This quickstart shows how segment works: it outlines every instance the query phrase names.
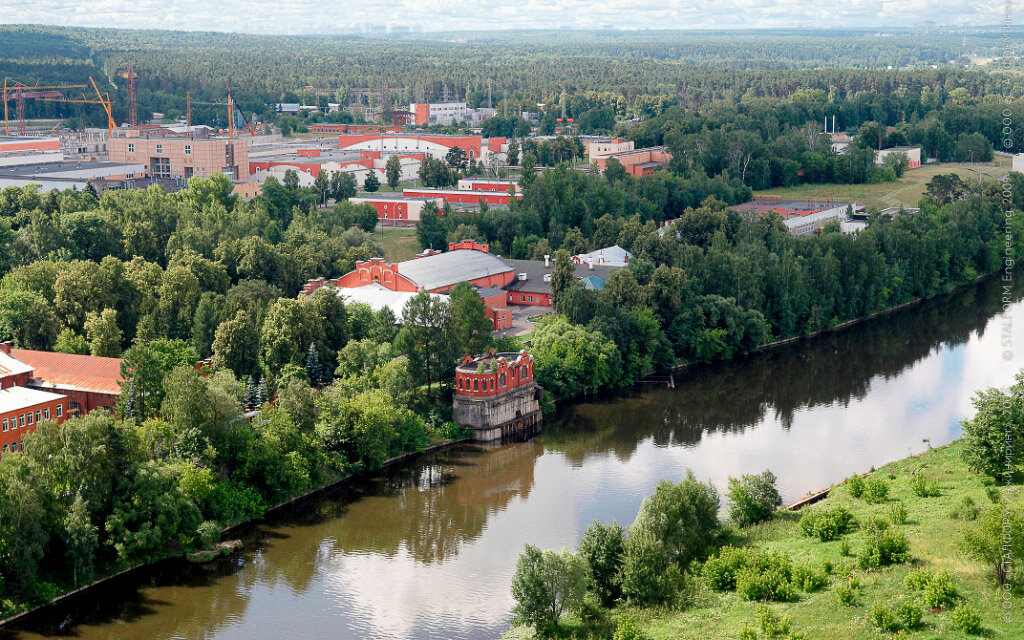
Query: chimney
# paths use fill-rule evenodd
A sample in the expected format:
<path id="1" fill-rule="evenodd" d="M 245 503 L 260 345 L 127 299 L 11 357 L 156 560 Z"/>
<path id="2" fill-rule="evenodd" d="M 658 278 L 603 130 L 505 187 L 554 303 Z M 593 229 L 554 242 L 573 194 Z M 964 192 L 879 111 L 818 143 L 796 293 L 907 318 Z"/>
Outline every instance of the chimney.
<path id="1" fill-rule="evenodd" d="M 588 258 L 588 262 L 589 270 L 593 270 L 594 265 L 593 262 L 593 258 L 591 257 L 592 258 Z"/>
<path id="2" fill-rule="evenodd" d="M 550 267 L 550 257 L 549 253 L 544 255 L 545 267 Z"/>
<path id="3" fill-rule="evenodd" d="M 12 345 L 11 341 L 5 341 L 0 344 L 0 351 L 4 351 L 3 352 L 11 355 Z"/>

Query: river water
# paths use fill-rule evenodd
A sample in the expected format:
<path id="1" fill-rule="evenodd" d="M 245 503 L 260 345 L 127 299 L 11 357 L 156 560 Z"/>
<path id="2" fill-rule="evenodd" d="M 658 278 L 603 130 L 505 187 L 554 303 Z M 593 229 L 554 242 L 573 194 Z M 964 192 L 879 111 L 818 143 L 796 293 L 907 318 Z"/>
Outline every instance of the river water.
<path id="1" fill-rule="evenodd" d="M 592 520 L 631 522 L 641 502 L 661 478 L 680 479 L 688 467 L 723 490 L 729 476 L 771 468 L 787 501 L 876 465 L 952 441 L 960 432 L 960 420 L 971 414 L 970 396 L 980 387 L 1009 385 L 1024 362 L 1024 345 L 1002 346 L 1004 328 L 1024 326 L 1024 306 L 1017 291 L 1012 306 L 1002 312 L 1000 282 L 994 280 L 830 335 L 792 344 L 743 360 L 696 369 L 676 376 L 676 388 L 653 387 L 633 395 L 565 407 L 537 441 L 494 447 L 462 446 L 422 457 L 416 464 L 344 487 L 278 515 L 247 532 L 245 553 L 201 567 L 173 561 L 117 582 L 60 607 L 52 607 L 0 636 L 5 640 L 67 636 L 88 640 L 109 639 L 460 639 L 495 639 L 506 627 L 512 602 L 509 586 L 517 557 L 526 542 L 549 549 L 573 548 Z"/>

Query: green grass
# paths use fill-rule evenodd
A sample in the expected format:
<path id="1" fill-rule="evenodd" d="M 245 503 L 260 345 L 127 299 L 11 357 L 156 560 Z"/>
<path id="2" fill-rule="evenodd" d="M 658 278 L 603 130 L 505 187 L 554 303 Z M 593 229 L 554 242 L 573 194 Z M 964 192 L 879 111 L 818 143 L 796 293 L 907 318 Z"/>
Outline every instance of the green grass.
<path id="1" fill-rule="evenodd" d="M 906 637 L 950 640 L 972 638 L 950 626 L 950 612 L 930 613 L 902 582 L 911 569 L 950 570 L 960 594 L 983 615 L 984 638 L 1024 639 L 1024 621 L 1020 611 L 1014 611 L 1014 622 L 1004 623 L 996 586 L 988 568 L 957 553 L 957 545 L 963 529 L 974 524 L 952 519 L 949 512 L 967 495 L 984 510 L 992 507 L 980 477 L 970 474 L 960 458 L 960 443 L 886 465 L 873 474 L 889 483 L 889 501 L 873 505 L 851 497 L 844 487 L 834 489 L 827 500 L 810 508 L 842 504 L 862 522 L 871 517 L 887 519 L 888 507 L 896 500 L 902 501 L 908 512 L 907 523 L 901 527 L 909 539 L 913 563 L 872 571 L 853 570 L 863 586 L 856 606 L 846 607 L 836 601 L 833 588 L 841 578 L 832 575 L 829 587 L 815 594 L 802 594 L 799 602 L 772 605 L 777 612 L 792 616 L 793 630 L 805 633 L 809 638 L 852 640 L 893 637 L 876 629 L 870 622 L 871 606 L 879 602 L 893 608 L 907 598 L 924 608 L 924 628 Z M 653 640 L 736 638 L 743 626 L 757 628 L 756 603 L 746 602 L 734 593 L 718 593 L 701 586 L 698 590 L 696 605 L 685 611 L 662 614 L 643 612 L 646 630 Z M 804 536 L 798 526 L 801 512 L 781 512 L 774 521 L 740 531 L 740 543 L 788 553 L 794 561 L 819 565 L 827 559 L 837 566 L 846 563 L 856 567 L 856 558 L 841 557 L 839 540 L 823 543 Z M 924 499 L 913 495 L 909 483 L 913 471 L 922 469 L 929 479 L 938 479 L 942 495 Z M 854 557 L 864 543 L 865 534 L 860 531 L 845 536 Z M 1024 505 L 1024 497 L 1017 492 L 1013 502 Z M 1013 598 L 1017 609 L 1024 607 L 1020 598 Z"/>
<path id="2" fill-rule="evenodd" d="M 421 249 L 415 229 L 399 229 L 389 228 L 383 229 L 379 227 L 374 234 L 374 239 L 384 250 L 384 258 L 389 261 L 396 262 L 412 259 Z"/>
<path id="3" fill-rule="evenodd" d="M 754 196 L 773 196 L 794 200 L 831 198 L 840 201 L 852 201 L 870 208 L 881 209 L 892 206 L 916 207 L 924 193 L 926 183 L 937 174 L 955 173 L 965 180 L 977 180 L 981 176 L 986 182 L 1005 175 L 1009 172 L 1008 159 L 996 157 L 996 163 L 948 163 L 929 165 L 906 171 L 903 177 L 894 182 L 874 184 L 806 184 L 793 187 L 772 189 L 755 192 Z"/>
<path id="4" fill-rule="evenodd" d="M 861 530 L 845 535 L 852 557 L 841 556 L 841 540 L 823 542 L 804 536 L 798 525 L 802 512 L 779 511 L 772 521 L 737 531 L 732 544 L 788 553 L 793 562 L 821 566 L 826 559 L 837 567 L 824 590 L 809 594 L 800 591 L 798 602 L 770 604 L 775 613 L 792 616 L 792 630 L 815 640 L 876 640 L 894 636 L 876 629 L 870 620 L 872 606 L 879 602 L 893 609 L 906 600 L 922 607 L 924 628 L 897 637 L 927 640 L 964 640 L 978 638 L 1017 640 L 1024 637 L 1024 599 L 1013 597 L 1012 622 L 1004 622 L 998 588 L 987 566 L 958 554 L 957 547 L 963 530 L 974 523 L 952 519 L 950 512 L 968 495 L 983 511 L 993 507 L 981 478 L 969 472 L 961 459 L 962 444 L 958 443 L 886 465 L 875 472 L 874 477 L 885 479 L 890 488 L 887 502 L 872 505 L 851 496 L 844 485 L 833 490 L 827 499 L 808 509 L 840 505 L 848 509 L 862 523 L 874 516 L 888 520 L 888 510 L 895 500 L 901 501 L 909 514 L 905 524 L 897 527 L 908 536 L 912 563 L 867 571 L 857 569 L 856 555 L 863 546 L 866 534 Z M 650 640 L 735 640 L 744 627 L 758 629 L 757 603 L 745 601 L 734 592 L 713 592 L 699 577 L 693 580 L 693 594 L 689 606 L 682 610 L 620 608 L 608 613 L 612 618 L 626 613 L 637 618 Z M 972 637 L 951 626 L 951 610 L 929 611 L 918 592 L 912 592 L 904 586 L 904 579 L 911 570 L 949 571 L 962 598 L 982 614 L 982 635 Z M 860 593 L 853 606 L 841 605 L 835 597 L 836 586 L 847 580 L 839 575 L 844 564 L 861 583 Z M 929 480 L 939 480 L 940 496 L 925 498 L 914 496 L 909 484 L 913 472 L 922 470 Z M 565 620 L 563 638 L 588 638 L 575 620 Z M 528 630 L 517 626 L 502 637 L 506 640 L 531 637 Z M 1024 501 L 1018 486 L 1010 502 L 1020 507 Z M 767 636 L 758 631 L 759 640 Z"/>

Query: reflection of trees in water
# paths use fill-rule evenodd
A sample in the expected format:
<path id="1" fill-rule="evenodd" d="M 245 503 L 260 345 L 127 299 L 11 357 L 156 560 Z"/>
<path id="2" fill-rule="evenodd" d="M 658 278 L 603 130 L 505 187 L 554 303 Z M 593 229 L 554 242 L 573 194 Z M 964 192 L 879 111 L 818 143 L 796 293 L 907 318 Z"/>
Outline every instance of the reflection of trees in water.
<path id="1" fill-rule="evenodd" d="M 577 405 L 549 424 L 541 440 L 547 447 L 565 453 L 572 463 L 581 464 L 588 454 L 611 452 L 626 461 L 644 439 L 651 437 L 658 446 L 695 445 L 705 432 L 740 432 L 763 421 L 770 410 L 787 430 L 796 411 L 804 408 L 838 403 L 843 406 L 866 395 L 875 376 L 895 377 L 942 345 L 951 346 L 964 343 L 975 333 L 980 337 L 992 316 L 1000 311 L 1002 284 L 994 278 L 983 283 L 838 332 L 767 351 L 746 359 L 694 368 L 676 376 L 676 390 L 658 388 L 630 397 Z M 1013 300 L 1019 300 L 1022 288 L 1017 286 Z"/>
<path id="2" fill-rule="evenodd" d="M 391 558 L 404 546 L 416 561 L 429 564 L 456 556 L 461 545 L 482 535 L 489 515 L 504 510 L 515 496 L 527 497 L 532 487 L 535 461 L 543 452 L 543 446 L 533 442 L 496 447 L 460 446 L 424 457 L 422 462 L 339 487 L 323 498 L 305 502 L 274 516 L 266 526 L 248 533 L 247 553 L 202 566 L 172 561 L 149 569 L 141 580 L 137 576 L 50 610 L 25 623 L 22 629 L 52 636 L 68 635 L 81 639 L 204 638 L 246 616 L 251 593 L 284 585 L 296 593 L 305 593 L 334 553 L 377 553 Z M 35 638 L 12 633 L 11 640 Z M 159 587 L 156 592 L 140 587 Z M 259 615 L 280 615 L 278 611 Z"/>

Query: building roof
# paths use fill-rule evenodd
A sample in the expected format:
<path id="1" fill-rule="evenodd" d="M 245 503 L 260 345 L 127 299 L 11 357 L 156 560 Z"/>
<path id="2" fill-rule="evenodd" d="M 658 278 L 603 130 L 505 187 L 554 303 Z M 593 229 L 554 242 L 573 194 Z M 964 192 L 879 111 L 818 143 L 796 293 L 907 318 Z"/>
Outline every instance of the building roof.
<path id="1" fill-rule="evenodd" d="M 15 386 L 0 390 L 0 413 L 5 413 L 14 412 L 36 406 L 51 401 L 63 399 L 62 395 L 26 387 Z"/>
<path id="2" fill-rule="evenodd" d="M 374 283 L 353 288 L 338 288 L 337 294 L 344 297 L 346 304 L 360 303 L 368 305 L 374 311 L 379 311 L 386 307 L 390 309 L 400 324 L 406 306 L 410 300 L 418 295 L 418 293 L 394 291 L 386 288 L 379 284 Z M 433 297 L 440 298 L 447 298 L 439 294 L 428 294 Z"/>
<path id="3" fill-rule="evenodd" d="M 606 279 L 594 275 L 581 278 L 585 289 L 599 292 L 603 290 L 606 280 Z"/>
<path id="4" fill-rule="evenodd" d="M 39 382 L 35 386 L 112 394 L 120 394 L 120 359 L 87 355 L 68 354 L 33 350 L 12 349 L 13 356 L 31 366 L 34 370 L 33 377 Z"/>
<path id="5" fill-rule="evenodd" d="M 618 245 L 599 249 L 589 253 L 579 254 L 573 257 L 577 262 L 585 264 L 591 262 L 597 265 L 617 266 L 621 267 L 626 266 L 628 260 L 632 258 L 632 254 Z"/>
<path id="6" fill-rule="evenodd" d="M 3 351 L 0 351 L 0 377 L 5 377 L 29 373 L 33 372 L 33 367 L 21 360 Z"/>
<path id="7" fill-rule="evenodd" d="M 837 218 L 846 219 L 846 205 L 836 207 L 800 217 L 793 217 L 784 219 L 783 222 L 786 227 L 790 229 L 802 226 L 809 223 L 825 223 Z"/>
<path id="8" fill-rule="evenodd" d="M 549 276 L 555 270 L 555 261 L 551 260 L 547 267 L 543 261 L 523 260 L 516 260 L 508 259 L 507 261 L 515 271 L 515 278 L 508 287 L 509 290 L 548 294 L 552 293 L 550 282 L 545 280 L 545 275 Z M 615 271 L 622 267 L 603 265 L 595 265 L 591 268 L 586 264 L 575 265 L 574 275 L 580 279 L 590 276 L 596 276 L 605 280 Z M 521 279 L 521 274 L 526 274 L 526 280 Z"/>
<path id="9" fill-rule="evenodd" d="M 398 273 L 424 289 L 429 290 L 450 286 L 466 281 L 511 271 L 513 268 L 497 257 L 481 251 L 464 249 L 455 250 L 398 263 Z"/>

